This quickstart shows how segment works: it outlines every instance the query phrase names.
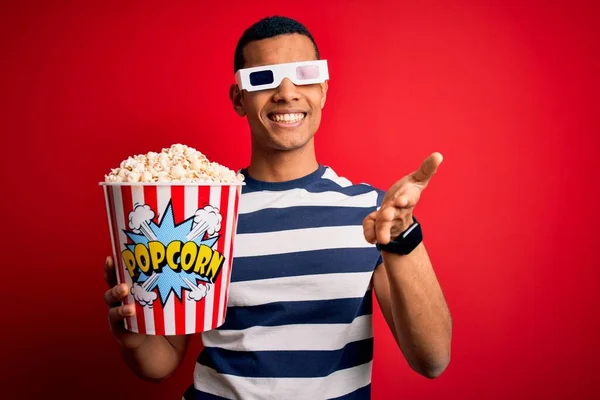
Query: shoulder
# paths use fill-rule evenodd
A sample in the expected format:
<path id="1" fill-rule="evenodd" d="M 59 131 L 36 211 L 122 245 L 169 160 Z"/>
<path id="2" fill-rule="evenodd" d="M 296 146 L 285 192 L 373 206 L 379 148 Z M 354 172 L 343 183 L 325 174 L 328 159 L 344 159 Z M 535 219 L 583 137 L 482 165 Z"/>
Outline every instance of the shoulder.
<path id="1" fill-rule="evenodd" d="M 377 206 L 379 207 L 385 194 L 385 191 L 368 183 L 364 182 L 357 183 L 353 182 L 347 178 L 336 173 L 334 169 L 328 166 L 325 166 L 323 174 L 317 184 L 322 189 L 340 192 L 348 196 L 363 196 L 372 198 Z"/>

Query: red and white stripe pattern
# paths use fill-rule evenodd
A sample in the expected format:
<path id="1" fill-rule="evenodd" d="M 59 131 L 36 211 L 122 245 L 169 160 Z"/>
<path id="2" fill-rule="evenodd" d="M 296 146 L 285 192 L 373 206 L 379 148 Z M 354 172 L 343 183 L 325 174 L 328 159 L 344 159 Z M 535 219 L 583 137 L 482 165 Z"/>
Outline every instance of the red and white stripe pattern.
<path id="1" fill-rule="evenodd" d="M 136 314 L 124 320 L 126 329 L 134 332 L 152 335 L 181 335 L 202 332 L 214 329 L 223 324 L 225 320 L 230 281 L 234 239 L 237 227 L 239 201 L 242 185 L 220 185 L 208 186 L 186 185 L 129 185 L 121 184 L 105 184 L 104 189 L 114 259 L 117 263 L 117 283 L 125 282 L 131 289 L 133 283 L 125 266 L 121 253 L 131 241 L 123 231 L 129 230 L 128 217 L 136 204 L 147 204 L 155 213 L 154 222 L 158 224 L 171 199 L 175 224 L 179 224 L 194 215 L 197 209 L 210 205 L 217 208 L 222 216 L 221 227 L 218 240 L 213 248 L 224 256 L 224 262 L 221 271 L 205 297 L 199 301 L 189 300 L 185 289 L 181 300 L 172 293 L 163 308 L 158 297 L 151 308 L 141 306 L 130 293 L 122 304 L 135 304 Z"/>

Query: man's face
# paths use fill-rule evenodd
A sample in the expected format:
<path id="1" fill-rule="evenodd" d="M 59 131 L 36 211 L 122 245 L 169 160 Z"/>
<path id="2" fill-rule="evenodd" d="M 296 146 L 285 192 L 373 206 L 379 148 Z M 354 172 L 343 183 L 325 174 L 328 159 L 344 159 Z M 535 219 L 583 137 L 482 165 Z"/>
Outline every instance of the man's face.
<path id="1" fill-rule="evenodd" d="M 321 116 L 321 111 L 325 104 L 327 83 L 308 85 L 295 85 L 285 77 L 278 88 L 251 92 L 244 91 L 240 92 L 236 85 L 232 86 L 230 94 L 235 108 L 239 115 L 246 116 L 251 129 L 253 145 L 259 146 L 265 150 L 277 150 L 282 151 L 298 149 L 310 142 L 315 134 L 320 124 Z M 308 37 L 298 34 L 288 34 L 249 43 L 244 49 L 244 55 L 246 62 L 244 68 L 248 68 L 266 65 L 315 60 L 316 56 L 314 46 Z"/>

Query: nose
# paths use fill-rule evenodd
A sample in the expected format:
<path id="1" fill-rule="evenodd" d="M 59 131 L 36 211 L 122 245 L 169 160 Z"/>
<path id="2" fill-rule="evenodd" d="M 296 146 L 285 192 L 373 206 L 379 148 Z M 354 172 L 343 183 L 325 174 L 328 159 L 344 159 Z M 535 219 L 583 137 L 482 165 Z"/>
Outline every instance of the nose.
<path id="1" fill-rule="evenodd" d="M 300 95 L 295 84 L 288 78 L 284 78 L 274 94 L 273 100 L 277 102 L 284 102 L 288 103 L 299 99 Z"/>

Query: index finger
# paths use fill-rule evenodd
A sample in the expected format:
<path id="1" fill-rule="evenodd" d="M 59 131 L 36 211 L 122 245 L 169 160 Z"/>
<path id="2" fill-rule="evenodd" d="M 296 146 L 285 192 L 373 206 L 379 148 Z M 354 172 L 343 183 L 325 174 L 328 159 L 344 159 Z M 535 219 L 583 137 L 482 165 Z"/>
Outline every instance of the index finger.
<path id="1" fill-rule="evenodd" d="M 105 263 L 105 270 L 104 279 L 105 281 L 109 287 L 113 287 L 117 285 L 117 281 L 115 272 L 114 263 L 112 257 L 111 258 L 110 256 L 106 258 Z"/>
<path id="2" fill-rule="evenodd" d="M 427 183 L 433 176 L 436 172 L 439 166 L 443 160 L 443 156 L 438 152 L 433 153 L 424 160 L 420 167 L 413 175 L 414 180 L 418 182 Z"/>

